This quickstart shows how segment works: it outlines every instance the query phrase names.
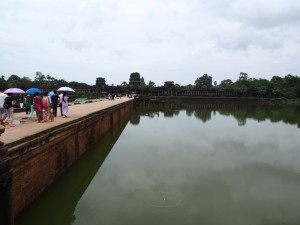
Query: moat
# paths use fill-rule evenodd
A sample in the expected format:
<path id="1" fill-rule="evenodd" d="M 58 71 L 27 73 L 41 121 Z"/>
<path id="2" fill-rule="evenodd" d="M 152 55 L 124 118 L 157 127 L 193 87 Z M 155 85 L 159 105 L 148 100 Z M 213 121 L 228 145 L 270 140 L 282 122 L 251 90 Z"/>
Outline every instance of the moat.
<path id="1" fill-rule="evenodd" d="M 171 104 L 164 107 L 136 109 L 128 122 L 124 121 L 102 138 L 65 174 L 32 205 L 16 219 L 16 225 L 67 225 L 105 224 L 109 225 L 128 224 L 186 224 L 261 225 L 276 224 L 287 225 L 300 223 L 300 186 L 300 127 L 299 108 L 274 106 L 244 106 L 224 104 Z"/>

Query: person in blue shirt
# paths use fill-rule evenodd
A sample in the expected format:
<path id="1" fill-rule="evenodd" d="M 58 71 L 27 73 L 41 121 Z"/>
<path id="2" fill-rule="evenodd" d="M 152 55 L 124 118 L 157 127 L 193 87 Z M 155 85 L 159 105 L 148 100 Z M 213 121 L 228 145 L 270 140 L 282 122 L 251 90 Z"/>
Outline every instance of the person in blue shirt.
<path id="1" fill-rule="evenodd" d="M 57 93 L 57 91 L 52 91 L 55 93 L 51 96 L 52 108 L 52 112 L 55 117 L 57 116 L 57 112 L 58 102 L 59 97 Z"/>

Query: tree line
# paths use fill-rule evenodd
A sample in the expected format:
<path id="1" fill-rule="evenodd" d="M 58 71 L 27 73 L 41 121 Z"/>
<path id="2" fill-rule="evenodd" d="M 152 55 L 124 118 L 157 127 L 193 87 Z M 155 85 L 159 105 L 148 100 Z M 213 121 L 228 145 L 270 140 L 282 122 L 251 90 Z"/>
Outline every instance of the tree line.
<path id="1" fill-rule="evenodd" d="M 228 79 L 221 81 L 219 85 L 215 82 L 213 83 L 213 78 L 207 74 L 197 78 L 194 84 L 196 88 L 209 88 L 230 89 L 247 90 L 255 92 L 261 97 L 267 97 L 274 96 L 283 97 L 288 99 L 299 98 L 300 96 L 300 76 L 291 75 L 289 74 L 283 77 L 275 76 L 272 77 L 271 80 L 263 79 L 249 78 L 247 73 L 241 72 L 237 81 L 233 82 L 232 80 Z"/>
<path id="2" fill-rule="evenodd" d="M 218 84 L 215 80 L 213 83 L 213 78 L 207 74 L 202 75 L 195 80 L 194 84 L 190 84 L 183 86 L 175 83 L 175 88 L 192 89 L 199 89 L 204 88 L 208 89 L 213 88 L 217 88 L 222 90 L 231 89 L 246 90 L 256 92 L 261 97 L 265 97 L 276 96 L 291 99 L 300 97 L 300 77 L 298 76 L 289 74 L 283 77 L 277 76 L 273 76 L 270 80 L 259 78 L 260 79 L 253 78 L 249 78 L 247 73 L 241 72 L 238 78 L 235 82 L 230 79 L 225 79 Z M 15 74 L 11 75 L 6 80 L 4 74 L 0 78 L 0 89 L 4 90 L 11 87 L 17 87 L 25 90 L 32 87 L 37 87 L 41 89 L 57 89 L 63 86 L 69 86 L 75 89 L 91 88 L 92 86 L 85 83 L 81 83 L 74 81 L 68 82 L 62 79 L 57 79 L 49 75 L 44 75 L 40 73 L 37 73 L 33 81 L 28 77 L 21 77 Z M 146 88 L 150 90 L 156 87 L 156 83 L 150 80 L 147 85 L 142 76 L 140 83 L 139 88 L 144 89 Z M 122 88 L 126 89 L 130 86 L 124 80 L 120 85 Z"/>
<path id="3" fill-rule="evenodd" d="M 8 88 L 18 87 L 24 90 L 26 90 L 30 88 L 35 87 L 42 89 L 57 89 L 60 87 L 68 86 L 72 87 L 76 89 L 88 88 L 92 86 L 85 83 L 81 83 L 74 81 L 68 82 L 62 79 L 57 79 L 49 75 L 44 75 L 40 73 L 37 73 L 34 79 L 35 80 L 32 80 L 28 77 L 24 76 L 24 78 L 14 74 L 10 75 L 6 80 L 4 75 L 0 75 L 0 90 L 4 90 Z"/>

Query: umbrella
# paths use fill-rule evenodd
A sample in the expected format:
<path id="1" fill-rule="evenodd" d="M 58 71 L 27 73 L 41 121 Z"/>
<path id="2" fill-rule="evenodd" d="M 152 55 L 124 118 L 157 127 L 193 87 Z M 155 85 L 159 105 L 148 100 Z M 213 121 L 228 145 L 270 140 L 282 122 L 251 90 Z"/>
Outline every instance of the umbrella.
<path id="1" fill-rule="evenodd" d="M 55 94 L 53 91 L 51 91 L 48 93 L 48 97 L 49 95 L 50 97 Z"/>
<path id="2" fill-rule="evenodd" d="M 37 93 L 41 94 L 42 92 L 40 89 L 36 88 L 28 88 L 30 89 L 26 90 L 26 93 L 29 94 L 33 94 Z"/>
<path id="3" fill-rule="evenodd" d="M 61 92 L 72 93 L 76 93 L 75 92 L 72 88 L 68 87 L 61 87 L 56 91 Z"/>
<path id="4" fill-rule="evenodd" d="M 24 94 L 25 93 L 22 89 L 18 88 L 10 88 L 6 90 L 2 93 L 4 93 L 9 94 L 7 93 L 18 94 Z"/>

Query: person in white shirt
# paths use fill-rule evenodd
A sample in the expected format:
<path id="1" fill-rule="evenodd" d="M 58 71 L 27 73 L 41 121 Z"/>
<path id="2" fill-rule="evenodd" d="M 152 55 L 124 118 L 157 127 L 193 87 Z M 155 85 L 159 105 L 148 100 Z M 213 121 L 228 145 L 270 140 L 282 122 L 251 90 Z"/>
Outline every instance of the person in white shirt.
<path id="1" fill-rule="evenodd" d="M 62 105 L 63 97 L 63 93 L 62 93 L 60 94 L 59 95 L 59 104 L 61 115 L 62 116 L 63 116 Z"/>
<path id="2" fill-rule="evenodd" d="M 6 109 L 4 109 L 3 105 L 6 97 L 8 96 L 4 93 L 3 94 L 1 90 L 0 93 L 0 119 L 2 122 L 6 115 Z"/>

